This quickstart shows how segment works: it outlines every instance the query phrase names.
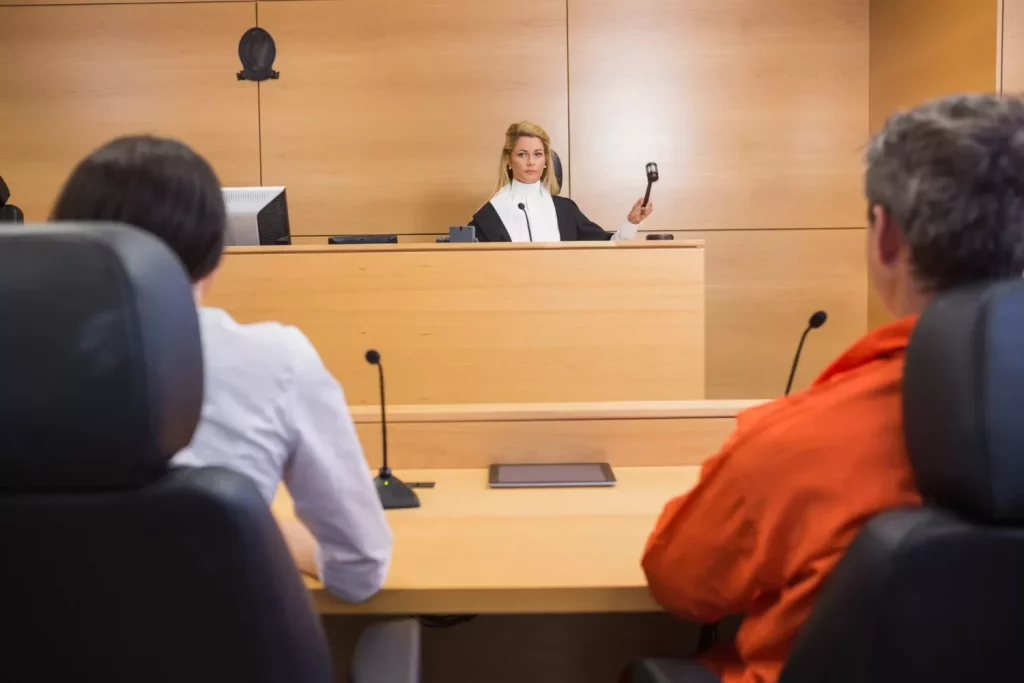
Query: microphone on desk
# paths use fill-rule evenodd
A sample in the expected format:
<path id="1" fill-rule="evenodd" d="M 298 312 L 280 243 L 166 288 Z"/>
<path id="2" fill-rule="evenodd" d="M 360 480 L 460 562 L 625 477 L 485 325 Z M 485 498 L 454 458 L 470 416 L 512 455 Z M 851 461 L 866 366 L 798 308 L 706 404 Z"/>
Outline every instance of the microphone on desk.
<path id="1" fill-rule="evenodd" d="M 528 213 L 526 210 L 524 203 L 520 202 L 517 207 L 523 212 L 526 219 L 528 230 L 529 240 L 532 244 L 533 241 L 532 230 Z"/>
<path id="2" fill-rule="evenodd" d="M 374 480 L 379 497 L 385 510 L 393 509 L 416 508 L 420 507 L 420 502 L 418 496 L 409 486 L 393 475 L 388 464 L 388 451 L 384 376 L 379 352 L 371 349 L 366 352 L 365 357 L 370 364 L 377 366 L 379 374 L 379 385 L 381 416 L 383 462 L 378 475 Z"/>
<path id="3" fill-rule="evenodd" d="M 787 396 L 790 392 L 804 343 L 810 331 L 819 328 L 824 325 L 827 319 L 827 314 L 824 310 L 819 310 L 812 315 L 808 321 L 808 325 L 801 336 L 791 369 L 785 392 Z"/>

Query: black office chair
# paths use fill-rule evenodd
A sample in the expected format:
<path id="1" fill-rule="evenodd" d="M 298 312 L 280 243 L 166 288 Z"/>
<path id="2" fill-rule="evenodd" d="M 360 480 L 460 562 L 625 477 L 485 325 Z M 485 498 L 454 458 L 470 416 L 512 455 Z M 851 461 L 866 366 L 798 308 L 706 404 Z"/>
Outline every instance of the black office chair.
<path id="1" fill-rule="evenodd" d="M 562 164 L 559 156 L 553 149 L 551 150 L 554 176 L 557 182 L 559 189 L 558 195 L 562 187 L 563 177 L 563 173 Z"/>
<path id="2" fill-rule="evenodd" d="M 24 213 L 19 207 L 8 203 L 10 198 L 10 192 L 8 187 L 1 176 L 0 179 L 0 223 L 24 223 Z"/>
<path id="3" fill-rule="evenodd" d="M 168 468 L 168 459 L 190 441 L 199 417 L 203 393 L 203 368 L 197 316 L 189 283 L 178 261 L 157 239 L 124 226 L 66 226 L 0 231 L 0 538 L 0 610 L 8 627 L 0 647 L 0 679 L 15 681 L 277 682 L 330 683 L 332 671 L 328 647 L 317 615 L 267 505 L 248 478 L 223 469 Z"/>
<path id="4" fill-rule="evenodd" d="M 935 302 L 920 319 L 908 350 L 903 385 L 904 427 L 909 454 L 927 507 L 895 510 L 878 515 L 858 535 L 826 585 L 787 662 L 779 683 L 882 683 L 916 681 L 947 683 L 1006 680 L 1024 669 L 1024 311 L 1024 282 L 1017 280 L 953 292 Z M 671 662 L 646 661 L 634 665 L 636 683 L 689 683 L 702 680 L 670 672 Z"/>

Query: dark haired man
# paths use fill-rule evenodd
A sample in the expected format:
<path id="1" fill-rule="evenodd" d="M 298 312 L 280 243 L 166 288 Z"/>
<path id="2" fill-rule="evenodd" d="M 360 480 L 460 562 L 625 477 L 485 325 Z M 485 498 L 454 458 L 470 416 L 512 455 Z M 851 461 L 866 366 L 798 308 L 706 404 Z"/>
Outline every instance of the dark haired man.
<path id="1" fill-rule="evenodd" d="M 199 307 L 205 371 L 205 393 L 201 422 L 188 449 L 174 457 L 174 465 L 224 466 L 250 476 L 269 504 L 283 478 L 295 503 L 296 515 L 305 526 L 282 521 L 282 530 L 301 570 L 318 575 L 332 593 L 351 602 L 365 601 L 380 589 L 389 565 L 393 541 L 341 390 L 302 331 L 272 322 L 248 325 L 237 324 L 224 310 Z M 55 220 L 123 222 L 154 234 L 175 252 L 189 274 L 198 306 L 212 282 L 223 251 L 226 227 L 225 208 L 218 180 L 207 161 L 180 142 L 138 135 L 117 139 L 90 154 L 70 175 L 52 213 Z"/>

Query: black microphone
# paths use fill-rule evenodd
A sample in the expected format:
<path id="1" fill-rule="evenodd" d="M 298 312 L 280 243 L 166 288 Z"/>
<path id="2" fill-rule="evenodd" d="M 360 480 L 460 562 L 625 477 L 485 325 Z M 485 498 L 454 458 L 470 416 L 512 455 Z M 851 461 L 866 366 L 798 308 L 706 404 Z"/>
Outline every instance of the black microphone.
<path id="1" fill-rule="evenodd" d="M 409 486 L 393 475 L 388 464 L 388 455 L 385 389 L 383 370 L 379 352 L 371 349 L 366 352 L 365 357 L 370 364 L 377 366 L 379 374 L 379 385 L 381 416 L 383 463 L 378 475 L 374 480 L 378 494 L 384 509 L 399 509 L 420 507 L 420 502 L 417 495 Z"/>
<path id="2" fill-rule="evenodd" d="M 827 319 L 827 313 L 820 309 L 809 318 L 808 325 L 801 337 L 794 359 L 784 395 L 788 396 L 790 392 L 804 343 L 810 331 L 819 328 L 824 325 Z"/>
<path id="3" fill-rule="evenodd" d="M 529 241 L 533 243 L 532 230 L 528 214 L 525 207 L 524 203 L 519 203 L 518 208 L 523 211 L 527 224 L 529 237 Z"/>
<path id="4" fill-rule="evenodd" d="M 646 173 L 648 182 L 646 191 L 643 202 L 642 207 L 646 207 L 649 202 L 652 187 L 653 183 L 659 181 L 659 174 L 657 164 L 653 162 L 646 164 Z"/>

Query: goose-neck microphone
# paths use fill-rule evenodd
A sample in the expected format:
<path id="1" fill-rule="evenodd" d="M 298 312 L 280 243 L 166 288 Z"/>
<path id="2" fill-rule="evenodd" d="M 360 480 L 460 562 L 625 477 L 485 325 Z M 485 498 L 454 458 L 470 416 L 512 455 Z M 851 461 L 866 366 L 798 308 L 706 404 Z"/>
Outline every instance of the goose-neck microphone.
<path id="1" fill-rule="evenodd" d="M 812 315 L 808 321 L 808 324 L 801 337 L 798 346 L 791 369 L 788 381 L 786 386 L 785 395 L 789 394 L 794 380 L 795 374 L 802 351 L 803 346 L 806 339 L 811 330 L 819 328 L 824 325 L 827 320 L 827 314 L 824 310 L 819 310 Z"/>

